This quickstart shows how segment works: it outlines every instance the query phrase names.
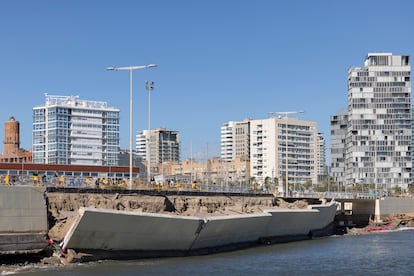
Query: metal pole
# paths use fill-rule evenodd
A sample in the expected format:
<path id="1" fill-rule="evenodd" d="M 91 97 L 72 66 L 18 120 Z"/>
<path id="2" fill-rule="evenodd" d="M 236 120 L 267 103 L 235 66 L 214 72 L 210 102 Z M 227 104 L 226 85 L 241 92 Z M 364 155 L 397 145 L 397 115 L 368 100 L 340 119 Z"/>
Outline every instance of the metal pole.
<path id="1" fill-rule="evenodd" d="M 193 176 L 192 172 L 193 172 L 192 164 L 193 160 L 192 151 L 192 141 L 190 138 L 190 187 L 193 183 Z"/>
<path id="2" fill-rule="evenodd" d="M 285 128 L 286 134 L 285 132 L 286 138 L 285 144 L 286 142 L 285 148 L 286 152 L 285 159 L 285 167 L 286 165 L 285 172 L 286 176 L 284 177 L 286 178 L 285 181 L 286 181 L 285 186 L 286 186 L 285 195 L 286 199 L 288 196 L 288 131 L 287 112 L 285 115 L 286 122 L 285 123 Z"/>
<path id="3" fill-rule="evenodd" d="M 208 172 L 209 174 L 208 165 L 208 161 L 209 163 L 208 156 L 208 143 L 206 143 L 206 175 L 205 188 L 208 188 L 209 184 L 209 177 Z"/>
<path id="4" fill-rule="evenodd" d="M 375 198 L 377 198 L 377 194 L 378 192 L 377 187 L 378 183 L 377 174 L 377 170 L 376 161 L 377 157 L 376 142 L 378 140 L 377 136 L 376 139 L 374 141 L 374 163 L 373 161 L 374 167 L 374 182 L 375 190 L 374 195 L 375 193 Z"/>
<path id="5" fill-rule="evenodd" d="M 163 137 L 163 133 L 161 133 L 161 138 L 160 136 L 161 144 L 161 152 L 160 156 L 161 166 L 161 171 L 162 181 L 163 185 L 165 183 L 164 178 L 164 164 L 163 166 L 164 160 L 164 152 L 163 141 L 164 143 Z"/>
<path id="6" fill-rule="evenodd" d="M 148 89 L 148 171 L 147 175 L 148 179 L 148 185 L 150 184 L 151 178 L 151 136 L 150 119 L 150 99 L 151 91 L 152 90 Z"/>
<path id="7" fill-rule="evenodd" d="M 158 66 L 155 64 L 149 64 L 147 65 L 141 66 L 137 66 L 117 67 L 108 67 L 105 69 L 110 71 L 117 70 L 129 70 L 130 72 L 130 120 L 130 135 L 129 148 L 130 146 L 129 155 L 130 155 L 129 162 L 129 175 L 130 173 L 129 180 L 129 189 L 133 188 L 132 187 L 132 158 L 132 152 L 133 154 L 132 147 L 132 128 L 133 122 L 132 109 L 133 107 L 132 102 L 132 75 L 133 77 L 132 71 L 134 70 L 152 68 Z"/>
<path id="8" fill-rule="evenodd" d="M 150 183 L 151 177 L 151 128 L 150 124 L 151 120 L 151 108 L 150 110 L 151 104 L 150 106 L 151 100 L 151 96 L 150 98 L 151 92 L 154 88 L 154 82 L 152 81 L 146 81 L 146 88 L 148 91 L 148 141 L 147 146 L 148 148 L 147 153 L 148 171 L 147 175 L 148 179 L 148 184 Z"/>
<path id="9" fill-rule="evenodd" d="M 133 158 L 132 153 L 132 128 L 133 122 L 132 123 L 133 118 L 132 113 L 133 104 L 132 106 L 133 101 L 132 98 L 133 97 L 132 92 L 132 82 L 133 70 L 134 69 L 130 68 L 130 108 L 130 130 L 129 128 L 130 134 L 130 138 L 129 145 L 130 149 L 129 167 L 129 189 L 133 188 L 132 187 L 132 162 Z"/>

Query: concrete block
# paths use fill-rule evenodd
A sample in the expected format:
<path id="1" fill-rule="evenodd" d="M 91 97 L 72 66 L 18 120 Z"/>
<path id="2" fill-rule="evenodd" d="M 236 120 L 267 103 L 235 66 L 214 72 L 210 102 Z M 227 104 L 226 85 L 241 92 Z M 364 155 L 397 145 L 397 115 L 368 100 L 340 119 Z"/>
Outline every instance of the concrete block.
<path id="1" fill-rule="evenodd" d="M 265 213 L 260 213 L 258 214 L 248 214 L 227 216 L 209 217 L 205 222 L 198 236 L 197 236 L 191 249 L 197 249 L 213 247 L 241 243 L 258 241 L 263 231 L 263 225 L 267 224 L 271 214 Z"/>
<path id="2" fill-rule="evenodd" d="M 166 250 L 189 250 L 196 236 L 197 230 L 202 223 L 202 219 L 191 217 L 179 217 L 171 215 L 118 211 L 89 208 L 80 208 L 78 220 L 65 237 L 64 242 L 64 248 L 70 248 L 124 250 L 145 250 L 149 251 Z"/>

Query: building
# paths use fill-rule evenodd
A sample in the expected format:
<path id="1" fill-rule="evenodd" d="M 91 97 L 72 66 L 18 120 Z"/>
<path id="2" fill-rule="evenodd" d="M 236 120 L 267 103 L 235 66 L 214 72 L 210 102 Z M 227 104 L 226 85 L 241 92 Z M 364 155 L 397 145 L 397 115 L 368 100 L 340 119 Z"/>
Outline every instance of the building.
<path id="1" fill-rule="evenodd" d="M 288 173 L 288 183 L 295 183 L 301 185 L 307 183 L 317 184 L 318 171 L 318 161 L 317 126 L 316 122 L 302 121 L 295 118 L 281 117 L 272 117 L 264 120 L 251 120 L 250 124 L 250 167 L 251 177 L 260 184 L 264 184 L 269 177 L 273 181 L 279 183 L 280 189 L 284 190 L 282 184 Z"/>
<path id="2" fill-rule="evenodd" d="M 5 122 L 4 141 L 3 140 L 4 146 L 4 150 L 3 154 L 0 154 L 0 163 L 32 163 L 32 152 L 20 148 L 20 123 L 14 117 L 10 117 L 10 119 Z"/>
<path id="3" fill-rule="evenodd" d="M 180 162 L 180 147 L 179 134 L 177 131 L 169 130 L 162 128 L 158 128 L 154 130 L 144 130 L 139 133 L 136 137 L 136 146 L 137 156 L 148 164 L 148 160 L 150 160 L 150 171 L 151 175 L 156 175 L 160 173 L 157 165 L 167 162 Z"/>
<path id="4" fill-rule="evenodd" d="M 318 133 L 317 136 L 317 142 L 318 148 L 317 152 L 318 168 L 318 177 L 324 177 L 327 175 L 326 156 L 326 142 L 324 137 L 322 133 Z"/>
<path id="5" fill-rule="evenodd" d="M 138 168 L 140 173 L 139 177 L 142 181 L 143 176 L 147 175 L 146 174 L 146 167 L 141 158 L 137 156 L 136 152 L 134 151 L 133 150 L 132 161 L 132 165 L 133 169 Z M 119 157 L 118 166 L 125 166 L 129 167 L 130 161 L 130 154 L 129 150 L 121 149 L 119 153 Z"/>
<path id="6" fill-rule="evenodd" d="M 222 186 L 238 186 L 242 185 L 247 190 L 249 186 L 249 161 L 243 159 L 237 158 L 233 161 L 225 161 L 217 157 L 213 157 L 204 162 L 198 162 L 192 158 L 184 160 L 180 163 L 176 162 L 167 162 L 158 165 L 159 169 L 163 174 L 165 180 L 172 180 L 176 183 L 186 184 L 197 183 L 204 190 L 209 190 L 216 185 Z"/>
<path id="7" fill-rule="evenodd" d="M 77 96 L 56 96 L 46 95 L 46 100 L 44 105 L 33 108 L 33 163 L 46 164 L 85 165 L 110 166 L 117 166 L 119 157 L 119 109 L 108 107 L 106 102 L 96 101 L 82 100 Z"/>
<path id="8" fill-rule="evenodd" d="M 408 55 L 394 55 L 390 53 L 369 53 L 366 58 L 363 67 L 353 67 L 348 70 L 348 116 L 347 131 L 345 143 L 345 185 L 351 185 L 356 183 L 365 184 L 377 184 L 378 189 L 389 189 L 396 186 L 406 189 L 411 180 L 411 170 L 412 166 L 411 155 L 411 86 L 410 75 L 411 67 Z"/>
<path id="9" fill-rule="evenodd" d="M 347 110 L 339 110 L 335 116 L 331 116 L 330 120 L 331 132 L 331 175 L 335 183 L 340 187 L 344 187 L 345 181 L 345 141 L 347 133 L 348 123 L 348 115 Z"/>
<path id="10" fill-rule="evenodd" d="M 221 159 L 228 162 L 233 161 L 238 158 L 249 160 L 250 156 L 250 119 L 246 119 L 240 122 L 231 121 L 226 123 L 222 125 L 221 130 L 221 148 L 220 155 Z"/>

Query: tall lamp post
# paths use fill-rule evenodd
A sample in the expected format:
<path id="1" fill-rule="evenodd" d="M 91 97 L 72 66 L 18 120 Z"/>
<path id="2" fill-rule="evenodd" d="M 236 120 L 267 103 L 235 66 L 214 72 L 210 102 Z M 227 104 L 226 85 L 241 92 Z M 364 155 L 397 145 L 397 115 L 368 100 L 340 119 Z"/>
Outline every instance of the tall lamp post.
<path id="1" fill-rule="evenodd" d="M 151 140 L 150 115 L 150 98 L 151 92 L 154 88 L 154 82 L 152 81 L 146 81 L 146 89 L 148 92 L 148 141 L 147 148 L 148 146 L 147 154 L 148 158 L 147 159 L 148 164 L 147 168 L 148 170 L 147 174 L 148 184 L 149 186 L 151 179 L 151 157 L 150 152 L 151 144 Z"/>
<path id="2" fill-rule="evenodd" d="M 130 95 L 129 116 L 129 122 L 130 120 L 129 129 L 130 133 L 129 150 L 129 180 L 129 189 L 133 188 L 132 187 L 132 135 L 132 79 L 133 73 L 132 75 L 133 70 L 145 69 L 154 67 L 158 66 L 155 64 L 148 64 L 150 65 L 136 66 L 116 67 L 107 67 L 106 70 L 113 71 L 129 71 L 130 73 Z"/>
<path id="3" fill-rule="evenodd" d="M 287 123 L 288 115 L 291 114 L 295 114 L 304 113 L 303 109 L 298 111 L 294 111 L 276 112 L 269 112 L 270 116 L 272 116 L 276 114 L 283 115 L 285 115 L 285 153 L 286 151 L 285 158 L 285 181 L 286 179 L 285 188 L 285 196 L 287 199 L 288 195 L 288 121 Z"/>

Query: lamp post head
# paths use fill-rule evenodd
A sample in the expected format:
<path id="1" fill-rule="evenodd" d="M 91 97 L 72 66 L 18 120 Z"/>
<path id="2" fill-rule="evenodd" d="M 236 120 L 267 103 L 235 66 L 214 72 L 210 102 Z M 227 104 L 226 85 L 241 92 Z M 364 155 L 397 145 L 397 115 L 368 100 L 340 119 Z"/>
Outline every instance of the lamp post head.
<path id="1" fill-rule="evenodd" d="M 148 64 L 150 65 L 133 66 L 115 67 L 108 67 L 105 69 L 111 71 L 118 70 L 129 71 L 141 69 L 145 69 L 154 67 L 158 67 L 157 66 L 156 64 Z"/>

